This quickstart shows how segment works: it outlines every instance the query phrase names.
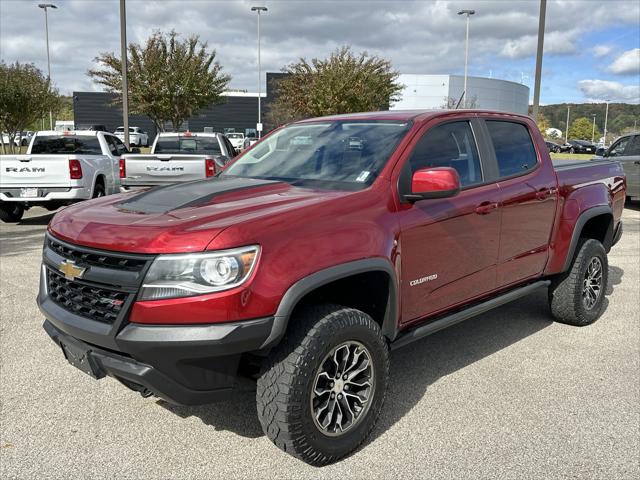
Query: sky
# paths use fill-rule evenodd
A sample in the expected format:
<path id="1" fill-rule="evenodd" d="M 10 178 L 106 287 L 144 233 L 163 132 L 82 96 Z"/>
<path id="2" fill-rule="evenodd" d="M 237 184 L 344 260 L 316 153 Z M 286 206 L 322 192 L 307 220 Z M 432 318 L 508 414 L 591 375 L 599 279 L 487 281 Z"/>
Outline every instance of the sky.
<path id="1" fill-rule="evenodd" d="M 448 1 L 356 0 L 331 1 L 315 0 L 230 0 L 224 1 L 202 0 L 127 0 L 127 33 L 129 42 L 143 43 L 154 30 L 169 31 L 173 29 L 185 36 L 195 34 L 217 52 L 217 59 L 232 79 L 230 88 L 257 91 L 257 49 L 256 14 L 250 11 L 251 5 L 265 5 L 269 10 L 261 17 L 262 71 L 277 71 L 300 58 L 324 58 L 341 45 L 350 45 L 356 53 L 363 51 L 388 58 L 397 72 L 417 74 L 462 74 L 464 70 L 465 21 L 457 12 L 462 9 L 476 9 L 470 20 L 469 75 L 491 77 L 526 83 L 533 90 L 539 7 L 539 0 Z M 541 96 L 541 104 L 603 101 L 640 103 L 640 0 L 548 0 Z M 53 0 L 59 9 L 49 11 L 49 30 L 52 80 L 61 93 L 102 90 L 86 75 L 99 52 L 120 52 L 119 0 Z M 0 59 L 7 62 L 33 63 L 46 72 L 44 13 L 33 0 L 0 0 Z"/>

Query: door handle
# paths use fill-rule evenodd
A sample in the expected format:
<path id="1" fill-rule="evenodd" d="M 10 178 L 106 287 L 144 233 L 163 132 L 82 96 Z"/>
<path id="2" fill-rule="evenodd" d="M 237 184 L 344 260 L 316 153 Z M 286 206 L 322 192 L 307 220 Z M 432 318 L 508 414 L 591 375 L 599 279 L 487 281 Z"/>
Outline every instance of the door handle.
<path id="1" fill-rule="evenodd" d="M 551 189 L 547 188 L 543 188 L 536 192 L 536 198 L 539 200 L 544 200 L 550 196 L 552 192 Z"/>
<path id="2" fill-rule="evenodd" d="M 490 202 L 486 201 L 487 202 L 483 202 L 475 208 L 475 212 L 480 215 L 486 215 L 490 213 L 494 210 L 498 208 L 498 203 L 494 202 Z"/>

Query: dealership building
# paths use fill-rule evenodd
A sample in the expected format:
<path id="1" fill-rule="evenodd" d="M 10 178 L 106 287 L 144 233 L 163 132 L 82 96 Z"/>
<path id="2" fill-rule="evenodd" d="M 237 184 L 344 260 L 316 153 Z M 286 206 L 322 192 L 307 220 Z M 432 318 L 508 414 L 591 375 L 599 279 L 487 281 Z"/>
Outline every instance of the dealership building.
<path id="1" fill-rule="evenodd" d="M 247 135 L 254 135 L 257 121 L 258 93 L 228 91 L 224 94 L 221 103 L 202 109 L 194 116 L 185 121 L 182 129 L 192 131 L 241 132 Z M 404 85 L 400 100 L 391 106 L 392 110 L 427 109 L 455 108 L 463 93 L 464 77 L 456 75 L 427 75 L 401 74 L 398 82 Z M 468 77 L 468 102 L 471 107 L 527 114 L 529 99 L 529 87 L 509 81 L 490 78 Z M 104 125 L 110 132 L 122 125 L 122 111 L 116 94 L 104 92 L 73 92 L 74 121 L 76 128 L 88 128 L 93 125 Z M 281 73 L 266 73 L 267 91 L 261 94 L 263 113 L 268 112 L 270 102 L 277 96 L 277 81 L 285 75 Z M 147 116 L 129 115 L 129 125 L 140 127 L 154 137 L 157 132 L 152 121 Z M 276 126 L 264 124 L 265 132 Z"/>
<path id="2" fill-rule="evenodd" d="M 400 101 L 392 105 L 391 110 L 455 108 L 462 96 L 464 88 L 464 77 L 459 75 L 434 75 L 400 74 L 398 82 L 404 85 Z M 469 107 L 523 114 L 528 114 L 529 96 L 529 88 L 525 85 L 514 82 L 491 78 L 468 76 L 467 81 L 467 102 Z"/>

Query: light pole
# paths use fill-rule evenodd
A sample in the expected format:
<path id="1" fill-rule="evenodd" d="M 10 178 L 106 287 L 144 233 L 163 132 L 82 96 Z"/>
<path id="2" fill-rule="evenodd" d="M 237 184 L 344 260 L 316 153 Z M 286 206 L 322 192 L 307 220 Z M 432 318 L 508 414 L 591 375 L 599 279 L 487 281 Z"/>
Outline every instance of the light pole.
<path id="1" fill-rule="evenodd" d="M 121 61 L 122 83 L 122 104 L 123 118 L 124 142 L 127 149 L 130 147 L 130 142 L 128 120 L 128 90 L 127 67 L 127 51 L 126 28 L 126 9 L 125 0 L 120 0 L 120 19 L 121 41 Z"/>
<path id="2" fill-rule="evenodd" d="M 568 143 L 568 136 L 569 124 L 570 110 L 570 106 L 568 106 L 567 109 L 566 127 L 565 134 L 565 144 Z"/>
<path id="3" fill-rule="evenodd" d="M 607 137 L 607 130 L 608 114 L 609 104 L 609 100 L 606 100 L 605 123 L 604 121 L 604 135 L 603 146 L 606 147 L 607 140 L 606 135 Z"/>
<path id="4" fill-rule="evenodd" d="M 256 127 L 257 134 L 258 138 L 261 138 L 262 127 L 261 116 L 261 62 L 260 21 L 261 12 L 266 12 L 269 10 L 263 6 L 252 6 L 251 11 L 257 12 L 257 34 L 258 56 L 258 121 Z"/>
<path id="5" fill-rule="evenodd" d="M 463 95 L 463 108 L 466 108 L 467 104 L 467 88 L 468 58 L 469 36 L 469 30 L 470 16 L 475 14 L 475 10 L 462 10 L 458 12 L 458 15 L 466 15 L 466 30 L 465 53 L 464 80 Z"/>
<path id="6" fill-rule="evenodd" d="M 45 14 L 45 25 L 46 41 L 47 59 L 48 75 L 49 89 L 51 89 L 51 80 L 50 59 L 49 46 L 48 23 L 48 8 L 57 9 L 57 6 L 53 4 L 38 4 L 38 7 L 43 9 Z M 53 130 L 52 113 L 51 109 L 49 113 L 50 121 L 50 130 Z"/>
<path id="7" fill-rule="evenodd" d="M 591 142 L 593 145 L 595 133 L 595 124 L 596 114 L 592 114 L 593 119 L 592 134 L 592 142 Z"/>
<path id="8" fill-rule="evenodd" d="M 546 11 L 546 0 L 540 0 L 539 26 L 538 31 L 538 36 L 536 60 L 535 80 L 534 85 L 533 116 L 534 121 L 537 121 L 539 106 L 541 79 L 541 74 L 543 55 L 544 36 Z"/>

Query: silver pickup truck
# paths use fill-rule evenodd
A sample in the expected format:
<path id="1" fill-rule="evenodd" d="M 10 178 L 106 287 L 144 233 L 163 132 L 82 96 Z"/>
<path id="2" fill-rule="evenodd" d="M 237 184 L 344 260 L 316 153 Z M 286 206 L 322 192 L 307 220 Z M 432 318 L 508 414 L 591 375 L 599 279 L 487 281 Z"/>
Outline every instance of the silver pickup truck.
<path id="1" fill-rule="evenodd" d="M 120 156 L 119 164 L 121 190 L 126 191 L 136 187 L 146 187 L 201 179 L 213 176 L 230 160 L 237 154 L 235 150 L 225 135 L 218 133 L 203 133 L 182 132 L 178 133 L 162 133 L 157 136 L 153 144 L 150 154 L 132 154 Z"/>
<path id="2" fill-rule="evenodd" d="M 626 175 L 627 187 L 627 195 L 630 200 L 636 201 L 640 200 L 640 131 L 619 137 L 608 149 L 602 149 L 596 153 L 596 158 L 601 157 L 613 160 L 621 164 Z"/>

